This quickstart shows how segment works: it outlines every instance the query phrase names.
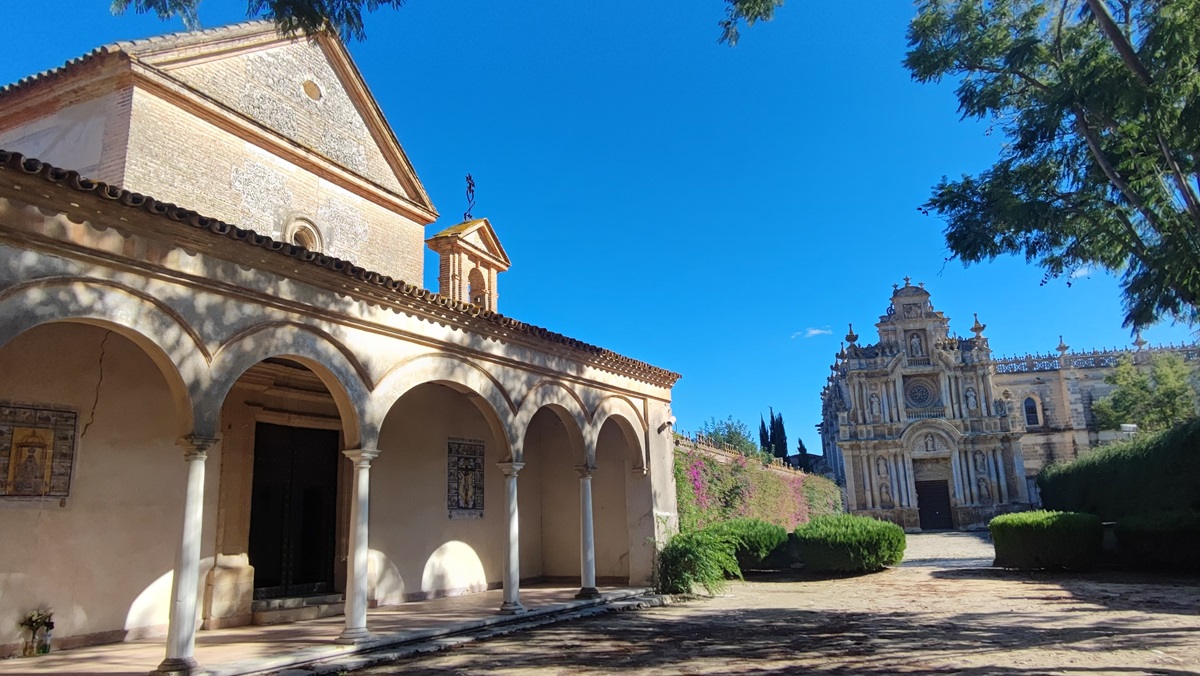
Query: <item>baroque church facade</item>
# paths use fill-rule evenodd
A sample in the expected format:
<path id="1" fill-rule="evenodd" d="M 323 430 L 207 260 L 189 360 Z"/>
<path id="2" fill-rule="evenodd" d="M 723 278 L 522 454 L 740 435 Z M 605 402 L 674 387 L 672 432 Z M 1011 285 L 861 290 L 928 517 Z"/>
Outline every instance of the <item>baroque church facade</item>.
<path id="1" fill-rule="evenodd" d="M 907 280 L 895 287 L 887 309 L 876 325 L 878 342 L 862 343 L 851 327 L 822 393 L 822 421 L 819 426 L 824 454 L 844 492 L 849 511 L 892 521 L 911 531 L 956 528 L 982 528 L 996 514 L 1027 509 L 1039 503 L 1035 475 L 1050 463 L 1075 459 L 1092 447 L 1116 439 L 1118 432 L 1096 429 L 1091 404 L 1112 391 L 1104 379 L 1124 356 L 1145 367 L 1154 353 L 1170 349 L 1190 362 L 1200 358 L 1200 350 L 1190 347 L 1147 349 L 1139 336 L 1132 350 L 1073 352 L 1061 340 L 1055 354 L 997 358 L 976 315 L 969 339 L 951 334 L 948 317 L 933 308 L 928 290 Z"/>
<path id="2" fill-rule="evenodd" d="M 655 544 L 676 524 L 671 439 L 671 390 L 679 374 L 499 314 L 498 276 L 511 264 L 489 220 L 475 219 L 425 235 L 438 214 L 344 46 L 331 34 L 308 39 L 279 36 L 268 22 L 113 44 L 0 89 L 0 521 L 0 656 L 17 649 L 20 616 L 34 608 L 53 607 L 60 648 L 165 635 L 165 656 L 156 673 L 200 673 L 194 654 L 196 631 L 344 613 L 343 643 L 369 640 L 368 607 L 503 588 L 502 613 L 521 613 L 521 585 L 542 580 L 575 581 L 583 598 L 605 585 L 641 585 L 650 581 Z M 439 293 L 421 287 L 425 246 L 440 257 Z"/>

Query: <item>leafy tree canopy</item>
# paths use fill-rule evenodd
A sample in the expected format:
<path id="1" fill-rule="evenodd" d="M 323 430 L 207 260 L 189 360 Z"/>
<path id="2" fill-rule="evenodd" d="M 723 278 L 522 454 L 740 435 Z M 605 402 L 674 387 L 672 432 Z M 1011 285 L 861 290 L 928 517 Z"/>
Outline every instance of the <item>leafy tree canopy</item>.
<path id="1" fill-rule="evenodd" d="M 1122 358 L 1114 372 L 1105 377 L 1105 382 L 1116 386 L 1112 394 L 1094 403 L 1093 411 L 1099 429 L 1118 429 L 1121 424 L 1136 423 L 1141 431 L 1157 431 L 1169 428 L 1181 422 L 1195 417 L 1195 391 L 1191 382 L 1192 368 L 1179 356 L 1172 353 L 1153 356 L 1149 372 L 1137 368 L 1130 358 Z"/>
<path id="2" fill-rule="evenodd" d="M 758 448 L 751 438 L 750 428 L 743 422 L 730 416 L 723 420 L 719 420 L 713 417 L 701 424 L 700 433 L 714 442 L 720 444 L 728 444 L 737 449 L 740 454 L 752 456 L 758 453 Z"/>
<path id="3" fill-rule="evenodd" d="M 1141 327 L 1162 318 L 1196 321 L 1200 290 L 1200 153 L 1200 0 L 921 0 L 909 28 L 905 64 L 919 83 L 958 77 L 957 96 L 962 117 L 989 120 L 1007 139 L 997 163 L 978 175 L 941 180 L 923 207 L 947 219 L 946 239 L 951 255 L 969 264 L 1008 254 L 1022 255 L 1044 268 L 1047 280 L 1091 265 L 1121 274 L 1128 326 Z"/>
<path id="4" fill-rule="evenodd" d="M 380 8 L 400 8 L 406 0 L 248 0 L 247 16 L 260 16 L 275 20 L 283 32 L 313 34 L 328 26 L 335 30 L 345 39 L 353 38 L 359 40 L 365 39 L 363 12 L 372 12 Z M 739 39 L 741 27 L 773 19 L 776 8 L 783 6 L 783 0 L 724 0 L 726 4 L 726 16 L 718 24 L 721 30 L 719 41 L 734 46 Z M 189 30 L 199 29 L 200 25 L 198 10 L 201 0 L 112 0 L 112 12 L 120 14 L 131 8 L 136 12 L 154 14 L 165 20 L 178 15 Z"/>

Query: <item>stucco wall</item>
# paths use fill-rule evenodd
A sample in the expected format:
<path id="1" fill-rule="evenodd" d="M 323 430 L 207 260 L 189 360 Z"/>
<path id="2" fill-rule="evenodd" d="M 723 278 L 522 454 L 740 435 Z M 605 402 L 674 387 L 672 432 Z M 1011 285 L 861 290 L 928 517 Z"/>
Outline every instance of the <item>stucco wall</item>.
<path id="1" fill-rule="evenodd" d="M 0 148 L 21 153 L 65 169 L 72 169 L 89 178 L 120 186 L 123 179 L 123 160 L 132 88 L 117 91 L 98 91 L 86 90 L 64 94 L 66 100 L 56 100 L 43 107 L 44 115 L 35 119 L 27 119 L 23 116 L 10 117 L 0 113 Z"/>
<path id="2" fill-rule="evenodd" d="M 388 415 L 379 439 L 380 454 L 371 465 L 370 539 L 373 599 L 382 605 L 398 603 L 425 593 L 479 591 L 502 579 L 506 532 L 504 506 L 504 477 L 496 465 L 501 459 L 501 445 L 493 436 L 482 414 L 465 396 L 443 385 L 425 384 L 404 395 Z M 483 520 L 449 520 L 446 495 L 448 437 L 484 440 L 485 503 Z"/>
<path id="3" fill-rule="evenodd" d="M 629 543 L 630 535 L 627 515 L 626 482 L 632 476 L 629 464 L 629 450 L 623 434 L 615 422 L 609 422 L 601 430 L 598 438 L 596 458 L 596 468 L 593 478 L 593 518 L 595 538 L 596 572 L 598 578 L 619 578 L 623 583 L 629 576 Z"/>
<path id="4" fill-rule="evenodd" d="M 19 642 L 18 620 L 29 610 L 46 607 L 54 610 L 55 637 L 69 646 L 71 636 L 105 634 L 106 641 L 164 632 L 168 618 L 171 575 L 181 530 L 186 467 L 181 449 L 175 444 L 177 429 L 174 406 L 159 370 L 138 347 L 114 332 L 104 345 L 103 378 L 97 400 L 101 347 L 106 331 L 93 326 L 66 323 L 41 326 L 22 334 L 0 350 L 0 399 L 73 406 L 80 411 L 80 431 L 88 422 L 95 401 L 95 419 L 78 445 L 70 496 L 62 507 L 57 500 L 40 504 L 0 498 L 0 620 L 0 645 Z M 206 520 L 203 557 L 211 557 L 212 520 Z M 205 503 L 211 515 L 216 503 L 211 480 Z M 209 449 L 209 466 L 220 465 L 219 448 Z"/>
<path id="5" fill-rule="evenodd" d="M 581 449 L 573 448 L 566 432 L 566 424 L 547 408 L 537 413 L 531 421 L 524 445 L 526 469 L 537 468 L 537 482 L 521 479 L 526 490 L 538 491 L 540 498 L 538 517 L 540 534 L 535 552 L 542 575 L 552 578 L 578 578 L 580 574 L 580 512 L 579 479 L 574 467 L 582 463 Z M 531 576 L 522 569 L 522 577 Z"/>

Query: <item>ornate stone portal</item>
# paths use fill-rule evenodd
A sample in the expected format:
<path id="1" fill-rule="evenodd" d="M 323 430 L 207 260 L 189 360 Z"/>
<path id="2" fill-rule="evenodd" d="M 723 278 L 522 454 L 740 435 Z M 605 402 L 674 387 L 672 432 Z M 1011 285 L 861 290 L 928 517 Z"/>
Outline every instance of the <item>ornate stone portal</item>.
<path id="1" fill-rule="evenodd" d="M 1024 428 L 1010 420 L 1007 408 L 987 404 L 1000 398 L 993 390 L 994 369 L 983 324 L 974 323 L 972 339 L 952 336 L 944 313 L 935 311 L 922 284 L 914 287 L 907 278 L 903 286 L 897 285 L 886 311 L 877 324 L 879 342 L 862 346 L 851 329 L 832 369 L 829 384 L 822 393 L 824 420 L 821 427 L 826 454 L 839 467 L 850 511 L 893 521 L 910 530 L 982 527 L 994 514 L 1022 509 L 1029 504 L 1019 437 Z"/>

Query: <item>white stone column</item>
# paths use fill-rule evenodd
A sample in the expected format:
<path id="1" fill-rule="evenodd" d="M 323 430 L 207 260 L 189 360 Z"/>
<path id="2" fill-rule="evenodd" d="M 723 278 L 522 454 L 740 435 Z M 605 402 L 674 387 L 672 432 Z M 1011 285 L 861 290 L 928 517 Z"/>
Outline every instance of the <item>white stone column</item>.
<path id="1" fill-rule="evenodd" d="M 184 448 L 184 458 L 187 464 L 187 481 L 185 491 L 182 536 L 176 559 L 171 592 L 172 604 L 169 611 L 169 623 L 165 659 L 152 674 L 159 676 L 194 676 L 207 673 L 194 659 L 197 602 L 202 533 L 206 451 L 219 440 L 214 438 L 187 436 L 179 439 L 177 443 Z"/>
<path id="2" fill-rule="evenodd" d="M 367 601 L 369 546 L 368 532 L 369 514 L 370 463 L 380 452 L 376 449 L 351 449 L 342 452 L 353 462 L 354 474 L 352 488 L 347 570 L 345 614 L 345 627 L 335 642 L 350 644 L 360 642 L 370 636 L 367 626 Z"/>
<path id="3" fill-rule="evenodd" d="M 978 476 L 976 470 L 974 459 L 974 449 L 966 450 L 966 455 L 968 466 L 969 485 L 972 498 L 972 505 L 978 505 L 982 502 L 978 487 Z"/>
<path id="4" fill-rule="evenodd" d="M 963 489 L 961 459 L 959 451 L 955 450 L 951 455 L 951 464 L 952 476 L 954 484 L 954 493 L 955 503 L 959 505 L 965 504 Z"/>
<path id="5" fill-rule="evenodd" d="M 911 499 L 910 506 L 917 507 L 918 500 L 915 485 L 915 481 L 913 465 L 911 456 L 906 453 L 903 460 L 903 468 L 905 475 L 905 481 Z"/>
<path id="6" fill-rule="evenodd" d="M 592 477 L 596 467 L 589 465 L 582 465 L 575 468 L 580 478 L 581 536 L 580 548 L 581 560 L 581 588 L 575 597 L 579 599 L 593 599 L 601 597 L 596 585 L 596 573 L 593 516 L 592 495 Z"/>
<path id="7" fill-rule="evenodd" d="M 506 555 L 504 564 L 503 599 L 500 612 L 504 614 L 518 614 L 526 611 L 520 602 L 519 581 L 520 577 L 519 556 L 519 520 L 517 479 L 519 471 L 524 467 L 524 463 L 514 462 L 506 462 L 497 464 L 505 476 L 506 484 L 507 542 Z"/>

